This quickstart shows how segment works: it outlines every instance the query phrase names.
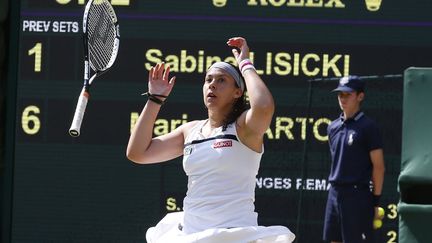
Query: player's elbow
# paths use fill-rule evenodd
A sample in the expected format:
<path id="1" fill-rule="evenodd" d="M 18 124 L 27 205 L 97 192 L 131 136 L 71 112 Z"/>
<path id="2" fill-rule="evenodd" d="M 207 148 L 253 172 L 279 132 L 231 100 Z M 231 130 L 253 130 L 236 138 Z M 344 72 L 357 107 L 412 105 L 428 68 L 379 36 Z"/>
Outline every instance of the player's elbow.
<path id="1" fill-rule="evenodd" d="M 142 156 L 140 155 L 136 152 L 128 148 L 126 151 L 126 155 L 127 159 L 133 162 L 133 163 L 140 164 L 144 164 Z"/>
<path id="2" fill-rule="evenodd" d="M 129 151 L 127 149 L 126 154 L 127 159 L 135 163 L 139 163 L 138 162 L 135 155 Z"/>
<path id="3" fill-rule="evenodd" d="M 127 159 L 136 164 L 148 164 L 157 163 L 157 162 L 149 153 L 145 152 L 130 150 L 129 149 L 126 151 L 126 155 Z"/>

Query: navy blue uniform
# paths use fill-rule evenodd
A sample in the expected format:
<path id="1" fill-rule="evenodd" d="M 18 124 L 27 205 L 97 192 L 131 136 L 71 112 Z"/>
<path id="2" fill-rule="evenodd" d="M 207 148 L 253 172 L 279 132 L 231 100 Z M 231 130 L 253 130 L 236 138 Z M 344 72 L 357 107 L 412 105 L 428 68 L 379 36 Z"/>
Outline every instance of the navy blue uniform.
<path id="1" fill-rule="evenodd" d="M 345 243 L 368 242 L 372 242 L 373 223 L 374 211 L 373 197 L 370 187 L 373 166 L 370 157 L 370 151 L 382 148 L 382 139 L 377 125 L 374 121 L 367 117 L 360 111 L 351 118 L 344 120 L 343 114 L 328 126 L 328 133 L 332 162 L 329 180 L 331 186 L 329 191 L 324 224 L 324 240 L 329 241 L 340 241 Z"/>

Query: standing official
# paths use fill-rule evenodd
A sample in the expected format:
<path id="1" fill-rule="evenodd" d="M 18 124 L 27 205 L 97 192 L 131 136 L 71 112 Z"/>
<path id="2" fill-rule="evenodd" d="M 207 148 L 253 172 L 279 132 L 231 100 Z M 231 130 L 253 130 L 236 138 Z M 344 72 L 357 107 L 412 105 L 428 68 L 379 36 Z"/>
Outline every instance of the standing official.
<path id="1" fill-rule="evenodd" d="M 365 115 L 361 108 L 361 104 L 365 96 L 365 82 L 355 76 L 347 76 L 340 79 L 338 87 L 332 91 L 337 92 L 339 104 L 342 111 L 341 115 L 328 126 L 328 134 L 332 163 L 329 178 L 330 186 L 326 208 L 324 224 L 323 239 L 328 242 L 342 242 L 346 243 L 373 242 L 373 218 L 379 218 L 378 213 L 379 198 L 381 197 L 385 169 L 381 135 L 376 122 Z"/>

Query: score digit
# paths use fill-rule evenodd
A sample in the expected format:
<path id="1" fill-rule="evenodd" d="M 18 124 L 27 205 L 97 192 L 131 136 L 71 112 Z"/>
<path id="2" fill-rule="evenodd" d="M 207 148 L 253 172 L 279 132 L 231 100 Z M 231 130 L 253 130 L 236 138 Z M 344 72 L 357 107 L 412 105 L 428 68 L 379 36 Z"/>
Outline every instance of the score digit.
<path id="1" fill-rule="evenodd" d="M 398 214 L 397 212 L 397 208 L 396 204 L 390 204 L 386 207 L 389 209 L 389 213 L 387 215 L 388 218 L 391 219 L 396 219 Z"/>
<path id="2" fill-rule="evenodd" d="M 29 56 L 34 55 L 34 71 L 37 72 L 41 72 L 42 58 L 42 43 L 38 42 L 33 48 L 28 51 L 28 54 Z"/>
<path id="3" fill-rule="evenodd" d="M 389 235 L 389 241 L 388 239 L 387 243 L 397 243 L 397 235 L 396 231 L 389 231 L 387 234 L 388 237 Z"/>
<path id="4" fill-rule="evenodd" d="M 27 106 L 24 110 L 22 114 L 21 121 L 22 128 L 25 133 L 29 135 L 33 135 L 39 132 L 41 126 L 39 117 L 34 114 L 40 114 L 40 110 L 38 106 L 30 105 L 32 106 Z"/>

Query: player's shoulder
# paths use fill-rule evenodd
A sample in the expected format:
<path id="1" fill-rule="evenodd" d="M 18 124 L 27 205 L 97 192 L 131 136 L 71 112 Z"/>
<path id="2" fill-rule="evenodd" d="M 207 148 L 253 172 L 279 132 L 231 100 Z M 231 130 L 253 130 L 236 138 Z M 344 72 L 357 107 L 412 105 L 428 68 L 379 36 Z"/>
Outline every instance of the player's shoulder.
<path id="1" fill-rule="evenodd" d="M 188 130 L 192 129 L 200 123 L 204 121 L 205 120 L 192 120 L 194 121 L 189 121 L 181 125 L 183 128 L 181 129 Z"/>
<path id="2" fill-rule="evenodd" d="M 205 121 L 206 120 L 193 120 L 181 125 L 179 128 L 181 128 L 182 131 L 185 136 L 185 137 L 197 126 L 201 123 Z"/>

